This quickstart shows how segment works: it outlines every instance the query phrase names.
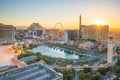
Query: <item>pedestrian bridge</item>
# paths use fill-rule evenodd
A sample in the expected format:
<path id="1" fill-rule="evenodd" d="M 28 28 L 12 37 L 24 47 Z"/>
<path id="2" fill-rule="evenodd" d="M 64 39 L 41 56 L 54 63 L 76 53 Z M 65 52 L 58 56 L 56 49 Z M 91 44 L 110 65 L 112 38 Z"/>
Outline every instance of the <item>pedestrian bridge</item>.
<path id="1" fill-rule="evenodd" d="M 72 68 L 82 70 L 87 67 L 90 68 L 92 68 L 92 70 L 96 70 L 100 68 L 106 68 L 115 64 L 116 63 L 105 63 L 107 64 L 102 64 L 98 66 L 90 66 L 86 65 L 82 66 L 73 66 L 69 65 L 64 67 L 59 67 L 57 68 L 67 69 Z"/>

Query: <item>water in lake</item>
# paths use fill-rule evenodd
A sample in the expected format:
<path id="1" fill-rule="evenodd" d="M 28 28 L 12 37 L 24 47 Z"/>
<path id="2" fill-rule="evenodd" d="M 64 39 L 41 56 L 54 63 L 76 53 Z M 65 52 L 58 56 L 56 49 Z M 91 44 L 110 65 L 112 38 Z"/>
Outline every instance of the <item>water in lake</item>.
<path id="1" fill-rule="evenodd" d="M 37 47 L 32 49 L 33 52 L 41 52 L 41 54 L 53 57 L 56 57 L 70 59 L 77 59 L 85 57 L 87 55 L 80 54 L 76 54 L 73 52 L 66 50 L 62 50 L 58 48 L 54 48 L 42 45 L 41 45 Z"/>

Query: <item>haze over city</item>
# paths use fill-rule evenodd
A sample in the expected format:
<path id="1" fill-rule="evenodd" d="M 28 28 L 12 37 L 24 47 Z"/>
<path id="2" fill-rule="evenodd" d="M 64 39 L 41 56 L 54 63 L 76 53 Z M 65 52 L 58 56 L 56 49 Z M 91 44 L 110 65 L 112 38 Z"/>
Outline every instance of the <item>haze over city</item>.
<path id="1" fill-rule="evenodd" d="M 43 26 L 47 28 L 54 28 L 54 25 L 59 22 L 66 28 L 78 29 L 79 23 L 79 19 L 80 13 L 82 16 L 82 25 L 88 25 L 92 24 L 96 20 L 101 20 L 105 25 L 109 25 L 110 28 L 116 28 L 120 27 L 120 22 L 119 24 L 120 19 L 120 15 L 119 17 L 120 12 L 119 7 L 120 9 L 120 4 L 119 6 L 120 0 L 1 0 L 0 3 L 0 23 L 9 24 L 11 24 L 15 26 L 28 26 L 34 22 L 36 22 Z"/>
<path id="2" fill-rule="evenodd" d="M 120 0 L 0 0 L 0 80 L 120 80 L 120 4 Z"/>

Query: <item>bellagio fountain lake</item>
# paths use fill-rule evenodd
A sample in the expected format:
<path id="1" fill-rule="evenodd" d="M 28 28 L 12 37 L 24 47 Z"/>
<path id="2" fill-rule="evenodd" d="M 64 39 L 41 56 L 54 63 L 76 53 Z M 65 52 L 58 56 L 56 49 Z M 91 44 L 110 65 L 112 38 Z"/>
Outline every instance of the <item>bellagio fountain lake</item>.
<path id="1" fill-rule="evenodd" d="M 39 45 L 39 46 L 32 49 L 33 52 L 39 52 L 43 55 L 44 55 L 57 58 L 71 59 L 79 59 L 84 58 L 87 56 L 83 54 L 78 54 L 74 52 L 68 50 L 64 50 L 59 48 L 51 47 L 43 45 Z"/>

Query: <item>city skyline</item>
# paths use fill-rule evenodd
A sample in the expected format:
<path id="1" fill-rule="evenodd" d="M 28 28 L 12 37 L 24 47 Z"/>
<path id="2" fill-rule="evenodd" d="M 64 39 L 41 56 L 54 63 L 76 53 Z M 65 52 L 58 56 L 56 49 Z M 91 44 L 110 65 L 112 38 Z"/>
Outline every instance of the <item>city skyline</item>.
<path id="1" fill-rule="evenodd" d="M 119 7 L 120 7 L 119 3 L 120 1 L 118 0 L 81 0 L 75 0 L 77 1 L 71 0 L 33 0 L 19 0 L 21 1 L 15 0 L 1 0 L 0 3 L 0 8 L 1 12 L 0 17 L 0 23 L 7 24 L 11 24 L 17 26 L 29 26 L 34 22 L 36 22 L 43 26 L 47 27 L 48 28 L 52 28 L 54 27 L 56 23 L 62 23 L 62 25 L 66 28 L 68 27 L 74 29 L 74 28 L 77 29 L 79 28 L 79 19 L 80 13 L 82 16 L 82 24 L 84 25 L 88 25 L 92 24 L 94 20 L 101 20 L 103 21 L 105 25 L 109 25 L 110 27 L 111 28 L 120 27 L 120 22 L 119 24 L 120 19 L 120 15 L 119 17 L 120 12 Z"/>

